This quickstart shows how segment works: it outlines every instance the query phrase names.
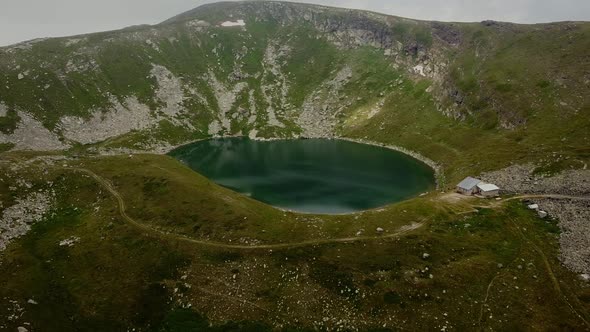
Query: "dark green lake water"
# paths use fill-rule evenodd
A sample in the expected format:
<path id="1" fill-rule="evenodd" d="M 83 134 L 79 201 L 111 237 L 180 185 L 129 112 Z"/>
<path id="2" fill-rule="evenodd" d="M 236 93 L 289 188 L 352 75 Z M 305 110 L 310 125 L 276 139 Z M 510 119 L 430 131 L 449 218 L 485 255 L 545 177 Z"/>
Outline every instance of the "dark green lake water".
<path id="1" fill-rule="evenodd" d="M 245 138 L 225 138 L 203 141 L 184 146 L 174 150 L 170 154 L 194 170 L 221 185 L 274 206 L 299 212 L 329 214 L 347 213 L 375 208 L 407 199 L 434 188 L 435 182 L 433 170 L 421 162 L 409 156 L 389 149 L 339 140 L 311 139 L 304 140 L 256 141 Z"/>

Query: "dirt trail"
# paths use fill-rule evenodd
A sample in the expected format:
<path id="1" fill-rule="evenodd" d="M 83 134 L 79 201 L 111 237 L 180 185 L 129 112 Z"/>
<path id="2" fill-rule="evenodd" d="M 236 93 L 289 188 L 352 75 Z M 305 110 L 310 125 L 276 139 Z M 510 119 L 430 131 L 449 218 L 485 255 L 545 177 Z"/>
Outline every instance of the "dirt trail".
<path id="1" fill-rule="evenodd" d="M 126 213 L 126 208 L 125 201 L 117 190 L 105 179 L 88 169 L 82 168 L 63 168 L 65 169 L 84 173 L 90 176 L 110 193 L 117 201 L 120 215 L 127 222 L 137 228 L 150 233 L 155 233 L 162 237 L 183 241 L 204 246 L 228 249 L 252 250 L 259 249 L 285 249 L 325 244 L 340 243 L 346 243 L 366 241 L 379 240 L 398 237 L 417 229 L 423 226 L 423 223 L 415 223 L 401 227 L 400 229 L 393 233 L 380 236 L 370 236 L 327 239 L 319 239 L 293 243 L 286 243 L 259 245 L 237 245 L 218 242 L 208 241 L 191 238 L 177 234 L 173 234 L 155 229 L 135 220 Z"/>

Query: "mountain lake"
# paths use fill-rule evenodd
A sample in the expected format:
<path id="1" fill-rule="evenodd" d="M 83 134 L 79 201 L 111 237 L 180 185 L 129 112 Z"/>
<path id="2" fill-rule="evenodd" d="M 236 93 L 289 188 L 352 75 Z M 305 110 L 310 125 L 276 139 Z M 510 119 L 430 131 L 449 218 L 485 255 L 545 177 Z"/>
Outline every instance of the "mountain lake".
<path id="1" fill-rule="evenodd" d="M 201 141 L 178 148 L 168 154 L 192 169 L 220 185 L 260 201 L 279 208 L 303 213 L 324 214 L 346 214 L 376 208 L 411 198 L 435 188 L 435 175 L 433 170 L 422 162 L 408 155 L 387 148 L 335 139 L 304 139 L 261 141 L 244 138 L 222 138 Z"/>

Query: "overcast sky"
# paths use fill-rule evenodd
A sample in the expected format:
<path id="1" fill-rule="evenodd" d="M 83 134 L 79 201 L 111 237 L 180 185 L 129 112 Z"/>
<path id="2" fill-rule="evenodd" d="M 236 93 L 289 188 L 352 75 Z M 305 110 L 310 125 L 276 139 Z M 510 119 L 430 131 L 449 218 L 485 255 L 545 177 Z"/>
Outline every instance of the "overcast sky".
<path id="1" fill-rule="evenodd" d="M 0 0 L 0 45 L 6 45 L 26 40 L 43 37 L 63 36 L 116 29 L 136 24 L 154 24 L 204 3 L 217 2 L 208 0 Z M 404 17 L 428 20 L 453 21 L 481 21 L 487 19 L 524 23 L 532 23 L 571 20 L 590 21 L 590 0 L 310 0 L 301 2 L 316 3 L 334 6 L 371 10 Z"/>

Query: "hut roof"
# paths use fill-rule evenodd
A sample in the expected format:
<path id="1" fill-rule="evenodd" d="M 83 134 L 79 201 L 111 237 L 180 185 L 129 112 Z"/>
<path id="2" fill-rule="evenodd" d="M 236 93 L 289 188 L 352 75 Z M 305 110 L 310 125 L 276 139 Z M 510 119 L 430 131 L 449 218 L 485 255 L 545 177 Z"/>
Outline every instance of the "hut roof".
<path id="1" fill-rule="evenodd" d="M 457 187 L 466 190 L 471 190 L 481 183 L 482 181 L 478 179 L 470 177 L 468 177 L 463 180 L 463 181 L 459 183 Z"/>
<path id="2" fill-rule="evenodd" d="M 481 183 L 476 186 L 482 191 L 485 192 L 495 191 L 500 189 L 499 187 L 493 184 L 489 184 Z"/>

